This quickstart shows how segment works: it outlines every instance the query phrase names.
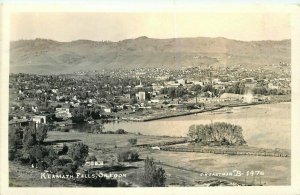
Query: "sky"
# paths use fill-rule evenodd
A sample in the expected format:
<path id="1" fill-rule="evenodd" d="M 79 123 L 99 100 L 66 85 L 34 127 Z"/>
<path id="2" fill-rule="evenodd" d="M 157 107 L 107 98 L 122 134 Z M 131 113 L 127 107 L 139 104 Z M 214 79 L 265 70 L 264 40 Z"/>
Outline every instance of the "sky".
<path id="1" fill-rule="evenodd" d="M 286 13 L 220 13 L 198 12 L 171 12 L 117 13 L 70 13 L 64 12 L 44 13 L 22 13 L 18 12 L 11 15 L 10 40 L 44 38 L 67 42 L 75 40 L 84 39 L 99 41 L 105 40 L 116 41 L 144 36 L 152 38 L 167 38 L 190 37 L 224 37 L 232 39 L 247 41 L 256 40 L 274 40 L 291 39 L 290 15 Z"/>

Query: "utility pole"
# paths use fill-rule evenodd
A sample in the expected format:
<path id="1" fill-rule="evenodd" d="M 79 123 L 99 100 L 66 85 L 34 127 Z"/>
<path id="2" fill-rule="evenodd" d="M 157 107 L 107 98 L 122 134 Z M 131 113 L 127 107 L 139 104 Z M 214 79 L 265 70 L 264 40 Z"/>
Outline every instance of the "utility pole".
<path id="1" fill-rule="evenodd" d="M 244 170 L 245 180 L 245 184 L 246 186 L 247 179 L 247 177 L 246 179 L 247 175 L 245 169 Z"/>
<path id="2" fill-rule="evenodd" d="M 261 174 L 260 176 L 260 186 L 261 184 Z"/>
<path id="3" fill-rule="evenodd" d="M 52 170 L 51 168 L 50 174 L 51 178 L 50 179 L 50 187 L 52 187 Z"/>

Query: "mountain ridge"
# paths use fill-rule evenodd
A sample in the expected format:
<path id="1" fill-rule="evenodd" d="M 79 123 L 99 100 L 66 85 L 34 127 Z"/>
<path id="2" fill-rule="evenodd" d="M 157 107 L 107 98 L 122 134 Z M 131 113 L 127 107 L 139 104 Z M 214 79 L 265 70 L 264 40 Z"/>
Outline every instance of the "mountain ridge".
<path id="1" fill-rule="evenodd" d="M 141 67 L 164 67 L 172 69 L 177 69 L 183 66 L 199 66 L 203 67 L 210 66 L 229 66 L 233 64 L 237 64 L 255 68 L 271 64 L 277 64 L 281 62 L 290 63 L 291 53 L 291 39 L 277 40 L 247 41 L 234 40 L 222 37 L 210 38 L 212 37 L 193 37 L 177 38 L 159 39 L 142 36 L 134 39 L 127 39 L 114 42 L 112 41 L 95 41 L 82 39 L 68 42 L 61 42 L 49 39 L 40 39 L 11 41 L 10 50 L 10 72 L 41 73 L 70 73 L 75 71 L 90 70 L 115 69 L 120 68 L 129 69 Z"/>

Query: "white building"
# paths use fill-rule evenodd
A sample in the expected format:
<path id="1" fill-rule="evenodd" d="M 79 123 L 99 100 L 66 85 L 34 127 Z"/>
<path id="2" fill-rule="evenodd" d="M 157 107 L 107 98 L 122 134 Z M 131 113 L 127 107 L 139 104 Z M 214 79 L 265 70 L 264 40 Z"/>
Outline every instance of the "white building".
<path id="1" fill-rule="evenodd" d="M 136 92 L 136 97 L 138 101 L 145 101 L 146 97 L 146 92 L 145 91 L 141 91 L 137 93 Z"/>
<path id="2" fill-rule="evenodd" d="M 36 115 L 38 116 L 33 116 L 32 121 L 38 123 L 39 124 L 43 124 L 47 123 L 47 117 L 45 116 L 40 116 Z"/>

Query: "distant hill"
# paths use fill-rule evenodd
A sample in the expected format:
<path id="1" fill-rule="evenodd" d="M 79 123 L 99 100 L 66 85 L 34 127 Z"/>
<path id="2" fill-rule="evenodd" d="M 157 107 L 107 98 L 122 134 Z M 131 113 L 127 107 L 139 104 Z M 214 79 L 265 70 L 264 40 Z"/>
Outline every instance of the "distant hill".
<path id="1" fill-rule="evenodd" d="M 237 64 L 255 68 L 270 64 L 277 64 L 281 62 L 291 63 L 291 40 L 273 41 L 250 41 L 250 42 L 234 40 L 223 38 L 208 38 L 204 37 L 192 38 L 154 39 L 143 36 L 135 39 L 128 39 L 116 42 L 99 42 L 87 40 L 80 40 L 69 42 L 61 42 L 45 39 L 25 40 L 15 41 L 11 42 L 10 53 L 10 72 L 41 73 L 70 73 L 75 71 L 111 69 L 120 68 L 129 69 L 139 67 L 165 67 L 173 69 L 179 68 L 183 66 L 219 66 Z"/>

